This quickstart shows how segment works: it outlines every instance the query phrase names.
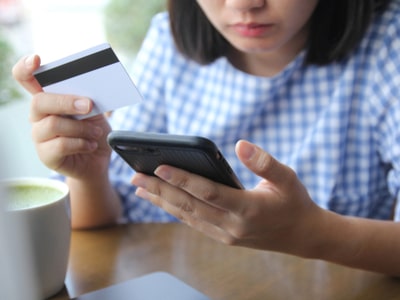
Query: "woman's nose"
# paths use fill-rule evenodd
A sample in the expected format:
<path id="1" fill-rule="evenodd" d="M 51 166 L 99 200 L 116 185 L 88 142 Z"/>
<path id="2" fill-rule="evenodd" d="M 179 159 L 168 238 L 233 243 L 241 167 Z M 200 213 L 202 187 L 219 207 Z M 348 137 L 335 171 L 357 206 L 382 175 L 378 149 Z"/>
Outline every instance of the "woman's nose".
<path id="1" fill-rule="evenodd" d="M 241 10 L 250 10 L 260 8 L 266 5 L 266 0 L 226 0 L 226 6 L 232 9 Z"/>

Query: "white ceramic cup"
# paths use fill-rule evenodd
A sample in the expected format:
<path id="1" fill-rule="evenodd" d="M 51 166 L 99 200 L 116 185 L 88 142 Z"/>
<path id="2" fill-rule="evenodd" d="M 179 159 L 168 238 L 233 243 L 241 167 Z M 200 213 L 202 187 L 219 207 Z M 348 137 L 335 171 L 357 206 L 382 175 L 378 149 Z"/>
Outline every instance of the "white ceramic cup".
<path id="1" fill-rule="evenodd" d="M 13 271 L 15 278 L 26 278 L 26 273 L 30 274 L 29 282 L 33 289 L 30 293 L 30 299 L 45 299 L 57 293 L 63 288 L 67 270 L 71 233 L 69 191 L 68 186 L 60 181 L 48 178 L 17 178 L 1 180 L 0 185 L 4 194 L 3 204 L 5 208 L 5 215 L 9 226 L 17 227 L 22 234 L 14 234 L 8 239 L 15 251 L 11 252 L 9 264 L 16 266 Z M 11 197 L 13 189 L 20 186 L 41 189 L 35 196 L 36 200 L 32 203 L 14 205 L 15 196 Z M 25 264 L 21 267 L 21 261 L 31 263 Z M 55 189 L 57 193 L 50 193 L 51 189 Z M 20 282 L 22 289 L 26 285 Z"/>

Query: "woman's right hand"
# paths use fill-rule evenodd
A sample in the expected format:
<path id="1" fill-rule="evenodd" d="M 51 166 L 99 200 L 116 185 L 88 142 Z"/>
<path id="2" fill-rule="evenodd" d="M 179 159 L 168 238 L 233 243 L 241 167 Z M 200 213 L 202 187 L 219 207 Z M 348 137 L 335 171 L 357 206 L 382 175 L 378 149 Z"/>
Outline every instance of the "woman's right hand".
<path id="1" fill-rule="evenodd" d="M 40 160 L 49 168 L 69 177 L 77 179 L 89 179 L 108 171 L 111 150 L 107 143 L 106 138 L 111 129 L 106 119 L 102 114 L 82 120 L 77 120 L 71 117 L 78 114 L 87 114 L 94 108 L 91 99 L 72 95 L 64 95 L 45 93 L 32 74 L 40 66 L 40 57 L 36 55 L 23 58 L 17 62 L 13 69 L 13 76 L 24 88 L 32 94 L 30 117 L 32 125 L 32 136 Z"/>

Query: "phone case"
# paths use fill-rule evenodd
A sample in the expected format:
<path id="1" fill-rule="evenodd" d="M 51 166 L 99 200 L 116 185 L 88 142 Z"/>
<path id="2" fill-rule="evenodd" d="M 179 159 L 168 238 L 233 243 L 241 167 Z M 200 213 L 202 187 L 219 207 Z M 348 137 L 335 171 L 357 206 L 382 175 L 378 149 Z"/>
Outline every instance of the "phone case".
<path id="1" fill-rule="evenodd" d="M 210 140 L 206 138 L 197 136 L 177 135 L 157 133 L 149 133 L 125 131 L 112 131 L 108 136 L 108 144 L 135 170 L 144 174 L 154 175 L 154 171 L 160 164 L 166 164 L 189 171 L 223 184 L 236 188 L 243 188 L 239 180 L 215 144 Z"/>

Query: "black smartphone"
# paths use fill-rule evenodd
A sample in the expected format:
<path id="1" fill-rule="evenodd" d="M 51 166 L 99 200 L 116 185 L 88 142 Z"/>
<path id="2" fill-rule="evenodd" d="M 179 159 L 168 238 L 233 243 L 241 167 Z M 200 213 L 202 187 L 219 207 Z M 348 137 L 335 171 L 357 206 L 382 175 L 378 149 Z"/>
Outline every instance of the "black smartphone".
<path id="1" fill-rule="evenodd" d="M 135 171 L 151 175 L 154 175 L 154 171 L 159 165 L 164 164 L 173 166 L 202 176 L 217 182 L 239 189 L 243 189 L 242 185 L 237 177 L 213 141 L 206 138 L 197 136 L 179 135 L 156 133 L 150 133 L 126 131 L 111 131 L 108 136 L 108 143 Z"/>

